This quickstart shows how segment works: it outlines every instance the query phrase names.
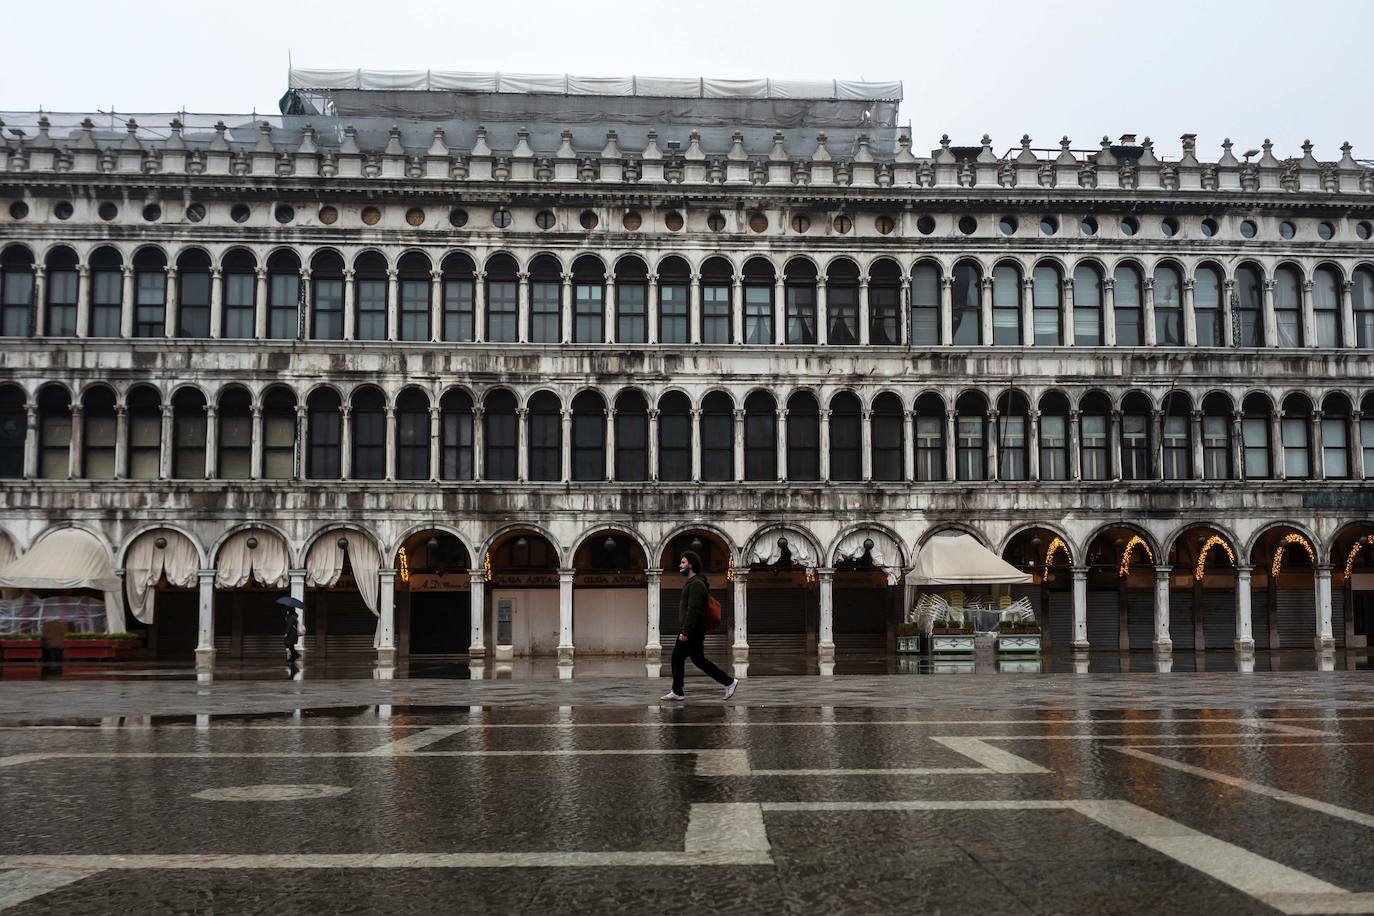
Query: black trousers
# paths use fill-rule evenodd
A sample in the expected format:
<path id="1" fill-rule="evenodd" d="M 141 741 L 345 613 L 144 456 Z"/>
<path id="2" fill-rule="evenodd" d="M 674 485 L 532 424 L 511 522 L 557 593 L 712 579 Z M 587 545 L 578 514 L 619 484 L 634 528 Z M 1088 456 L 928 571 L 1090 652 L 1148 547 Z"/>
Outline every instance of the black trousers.
<path id="1" fill-rule="evenodd" d="M 673 682 L 673 691 L 679 694 L 684 694 L 684 680 L 685 660 L 690 657 L 695 666 L 723 686 L 731 683 L 733 679 L 723 672 L 704 655 L 704 645 L 705 631 L 701 630 L 693 633 L 689 633 L 686 641 L 679 639 L 675 641 L 671 662 Z"/>

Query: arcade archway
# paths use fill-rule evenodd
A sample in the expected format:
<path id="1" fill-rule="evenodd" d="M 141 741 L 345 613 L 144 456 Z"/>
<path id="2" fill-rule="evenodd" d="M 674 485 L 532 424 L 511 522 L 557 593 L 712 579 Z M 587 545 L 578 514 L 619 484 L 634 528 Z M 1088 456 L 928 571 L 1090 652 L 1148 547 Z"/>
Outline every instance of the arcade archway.
<path id="1" fill-rule="evenodd" d="M 442 530 L 430 529 L 417 532 L 406 539 L 394 558 L 396 617 L 399 653 L 403 655 L 463 655 L 469 652 L 472 634 L 471 619 L 471 563 L 467 549 L 459 538 Z"/>

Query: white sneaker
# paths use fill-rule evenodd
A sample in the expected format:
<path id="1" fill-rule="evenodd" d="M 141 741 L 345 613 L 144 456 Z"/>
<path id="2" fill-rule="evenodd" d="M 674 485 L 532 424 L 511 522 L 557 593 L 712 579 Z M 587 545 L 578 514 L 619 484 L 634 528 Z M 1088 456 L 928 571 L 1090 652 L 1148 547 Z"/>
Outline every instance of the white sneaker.
<path id="1" fill-rule="evenodd" d="M 661 701 L 680 701 L 685 699 L 685 695 L 679 694 L 676 692 L 671 690 L 660 698 Z"/>
<path id="2" fill-rule="evenodd" d="M 738 686 L 738 679 L 734 679 L 731 683 L 725 686 L 724 691 L 723 699 L 728 700 L 733 696 Z"/>

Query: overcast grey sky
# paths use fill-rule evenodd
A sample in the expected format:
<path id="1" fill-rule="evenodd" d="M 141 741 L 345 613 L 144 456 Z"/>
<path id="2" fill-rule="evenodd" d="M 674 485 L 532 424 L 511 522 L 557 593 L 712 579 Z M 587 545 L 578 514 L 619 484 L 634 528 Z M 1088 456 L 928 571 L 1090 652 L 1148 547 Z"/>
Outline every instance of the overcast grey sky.
<path id="1" fill-rule="evenodd" d="M 1128 132 L 1155 137 L 1160 154 L 1176 155 L 1180 133 L 1197 132 L 1204 159 L 1215 159 L 1223 136 L 1234 138 L 1238 154 L 1271 136 L 1278 156 L 1297 154 L 1303 138 L 1312 138 L 1320 159 L 1334 159 L 1347 138 L 1360 158 L 1374 158 L 1374 121 L 1369 116 L 1368 59 L 1374 0 L 1295 3 L 1284 0 L 1078 0 L 915 0 L 877 5 L 825 2 L 666 4 L 578 0 L 469 3 L 337 0 L 328 3 L 240 0 L 211 4 L 146 0 L 132 2 L 6 3 L 7 44 L 0 97 L 2 110 L 138 111 L 273 112 L 285 86 L 289 50 L 297 66 L 674 76 L 902 79 L 906 88 L 901 118 L 912 125 L 917 150 L 931 148 L 945 131 L 962 146 L 989 132 L 999 153 L 1028 132 L 1039 146 L 1052 146 L 1066 133 L 1079 148 Z"/>

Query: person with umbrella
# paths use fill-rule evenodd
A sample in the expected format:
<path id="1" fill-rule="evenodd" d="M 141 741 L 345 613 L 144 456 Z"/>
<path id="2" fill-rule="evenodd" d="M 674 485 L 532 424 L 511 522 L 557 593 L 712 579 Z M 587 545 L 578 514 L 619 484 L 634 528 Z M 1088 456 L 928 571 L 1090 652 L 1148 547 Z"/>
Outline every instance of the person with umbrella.
<path id="1" fill-rule="evenodd" d="M 293 596 L 285 596 L 278 599 L 276 603 L 283 605 L 286 609 L 284 644 L 288 651 L 288 663 L 294 665 L 300 656 L 297 646 L 299 640 L 304 634 L 305 629 L 298 613 L 304 610 L 304 603 Z"/>

